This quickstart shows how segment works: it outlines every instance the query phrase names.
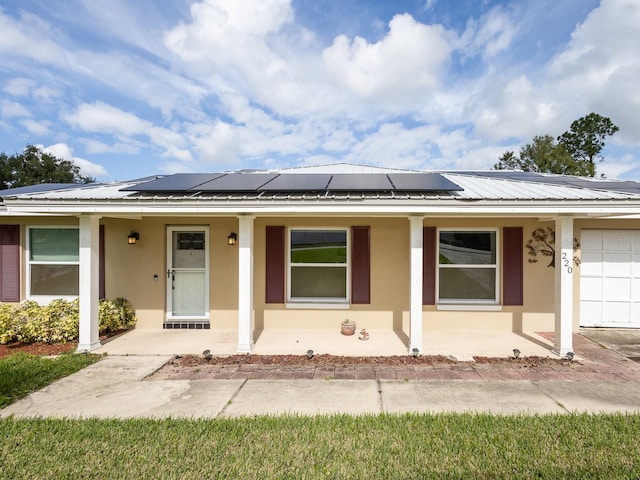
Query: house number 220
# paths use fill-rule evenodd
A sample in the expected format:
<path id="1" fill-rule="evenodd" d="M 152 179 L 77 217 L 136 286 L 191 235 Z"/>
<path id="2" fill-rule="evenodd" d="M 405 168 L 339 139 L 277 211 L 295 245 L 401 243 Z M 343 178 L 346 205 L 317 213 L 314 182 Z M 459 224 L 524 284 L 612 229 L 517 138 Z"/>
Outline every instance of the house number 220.
<path id="1" fill-rule="evenodd" d="M 566 252 L 562 252 L 562 266 L 567 269 L 567 273 L 571 274 L 573 269 L 572 270 L 571 262 Z"/>

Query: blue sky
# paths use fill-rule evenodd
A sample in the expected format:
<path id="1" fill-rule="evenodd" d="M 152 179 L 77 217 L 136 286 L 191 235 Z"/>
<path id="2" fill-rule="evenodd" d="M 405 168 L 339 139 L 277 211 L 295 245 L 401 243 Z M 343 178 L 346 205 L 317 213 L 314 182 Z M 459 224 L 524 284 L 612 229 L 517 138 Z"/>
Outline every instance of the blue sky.
<path id="1" fill-rule="evenodd" d="M 538 0 L 534 1 L 450 0 L 393 1 L 333 0 L 111 0 L 102 3 L 95 0 L 0 0 L 0 151 L 13 155 L 31 143 L 80 166 L 82 173 L 103 180 L 122 180 L 160 173 L 219 171 L 246 168 L 275 168 L 341 162 L 415 169 L 489 169 L 506 150 L 516 150 L 539 134 L 561 135 L 575 119 L 594 111 L 611 118 L 621 130 L 609 139 L 598 171 L 610 177 L 640 179 L 640 88 L 640 3 L 636 0 Z"/>

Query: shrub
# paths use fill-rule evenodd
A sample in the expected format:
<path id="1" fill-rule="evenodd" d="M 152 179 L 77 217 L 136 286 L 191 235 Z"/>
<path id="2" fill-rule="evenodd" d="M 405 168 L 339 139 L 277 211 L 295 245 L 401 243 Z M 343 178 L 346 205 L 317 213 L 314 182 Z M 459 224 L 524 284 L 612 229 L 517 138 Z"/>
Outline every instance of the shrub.
<path id="1" fill-rule="evenodd" d="M 79 302 L 77 299 L 71 302 L 60 299 L 56 299 L 51 302 L 44 308 L 47 312 L 49 320 L 50 329 L 47 333 L 47 339 L 41 340 L 50 343 L 66 342 L 72 340 L 77 339 L 79 334 Z"/>
<path id="2" fill-rule="evenodd" d="M 16 340 L 16 335 L 13 329 L 13 322 L 14 316 L 13 311 L 14 307 L 12 304 L 4 303 L 0 303 L 0 344 L 10 343 Z"/>
<path id="3" fill-rule="evenodd" d="M 34 301 L 26 301 L 20 304 L 0 304 L 0 345 L 17 341 L 25 343 L 43 342 L 52 343 L 66 342 L 77 339 L 79 334 L 79 303 L 77 299 L 71 302 L 61 299 L 57 299 L 42 307 Z M 136 324 L 135 313 L 129 301 L 122 297 L 118 297 L 112 301 L 102 300 L 99 305 L 99 333 L 108 333 L 132 327 Z"/>

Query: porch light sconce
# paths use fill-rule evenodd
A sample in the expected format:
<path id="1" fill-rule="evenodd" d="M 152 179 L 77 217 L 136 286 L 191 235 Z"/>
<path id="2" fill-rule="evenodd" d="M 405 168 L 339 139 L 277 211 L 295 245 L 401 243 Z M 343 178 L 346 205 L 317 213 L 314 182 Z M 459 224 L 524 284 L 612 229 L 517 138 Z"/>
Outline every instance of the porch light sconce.
<path id="1" fill-rule="evenodd" d="M 231 232 L 228 236 L 227 238 L 228 242 L 228 245 L 235 245 L 237 240 L 237 235 L 235 232 Z"/>
<path id="2" fill-rule="evenodd" d="M 140 237 L 139 233 L 134 231 L 130 231 L 132 232 L 128 235 L 128 244 L 132 245 L 136 244 Z"/>

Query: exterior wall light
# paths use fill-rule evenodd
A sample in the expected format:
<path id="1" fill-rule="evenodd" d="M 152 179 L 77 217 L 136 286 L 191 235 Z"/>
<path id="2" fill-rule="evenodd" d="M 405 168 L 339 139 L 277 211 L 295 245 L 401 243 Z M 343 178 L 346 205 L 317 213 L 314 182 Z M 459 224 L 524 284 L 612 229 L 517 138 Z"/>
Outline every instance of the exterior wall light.
<path id="1" fill-rule="evenodd" d="M 132 245 L 136 244 L 140 237 L 139 233 L 134 231 L 131 231 L 127 238 L 128 238 L 128 244 Z"/>
<path id="2" fill-rule="evenodd" d="M 235 245 L 237 240 L 237 235 L 235 232 L 231 232 L 227 237 L 228 245 Z"/>

